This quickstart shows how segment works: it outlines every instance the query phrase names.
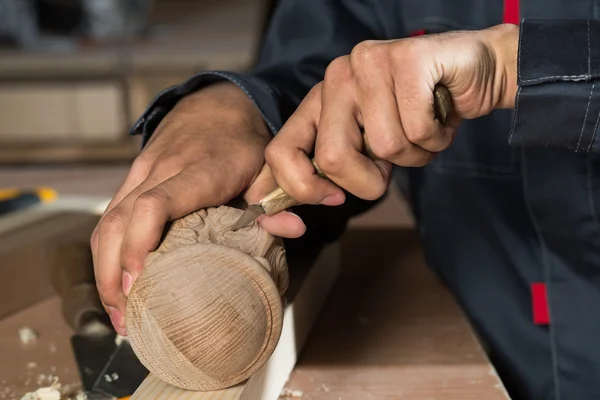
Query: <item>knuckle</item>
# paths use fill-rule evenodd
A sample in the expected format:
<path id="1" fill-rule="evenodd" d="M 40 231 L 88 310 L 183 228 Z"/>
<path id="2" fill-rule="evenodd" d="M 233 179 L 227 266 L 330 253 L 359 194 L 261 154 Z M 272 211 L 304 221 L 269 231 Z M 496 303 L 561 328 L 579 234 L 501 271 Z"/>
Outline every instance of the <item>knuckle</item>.
<path id="1" fill-rule="evenodd" d="M 308 100 L 311 100 L 320 99 L 322 91 L 323 85 L 323 81 L 321 81 L 314 86 L 313 86 L 305 98 Z"/>
<path id="2" fill-rule="evenodd" d="M 152 167 L 153 163 L 153 158 L 150 157 L 148 152 L 146 151 L 137 156 L 132 163 L 130 170 L 130 174 L 139 177 L 146 177 L 149 173 Z"/>
<path id="3" fill-rule="evenodd" d="M 382 134 L 372 140 L 369 140 L 370 147 L 372 152 L 378 157 L 382 159 L 390 161 L 404 151 L 405 147 L 404 143 L 397 135 L 390 133 L 385 133 L 387 134 Z"/>
<path id="4" fill-rule="evenodd" d="M 330 146 L 325 148 L 319 148 L 315 158 L 318 165 L 321 169 L 327 175 L 334 176 L 338 176 L 343 170 L 346 162 L 347 156 L 346 152 L 336 147 Z"/>
<path id="5" fill-rule="evenodd" d="M 417 144 L 421 144 L 426 142 L 433 137 L 433 133 L 430 127 L 425 123 L 417 123 L 406 132 L 406 136 L 408 140 L 412 143 Z"/>
<path id="6" fill-rule="evenodd" d="M 335 59 L 330 63 L 326 69 L 324 81 L 326 86 L 336 85 L 347 82 L 352 78 L 352 71 L 350 65 L 348 56 L 343 56 Z"/>
<path id="7" fill-rule="evenodd" d="M 423 55 L 423 49 L 421 45 L 421 40 L 398 40 L 394 46 L 394 50 L 390 52 L 390 59 L 395 66 L 402 65 L 409 63 L 413 63 L 415 60 L 419 60 Z"/>
<path id="8" fill-rule="evenodd" d="M 134 207 L 143 211 L 152 212 L 158 211 L 162 208 L 164 204 L 168 202 L 170 195 L 166 189 L 159 187 L 155 187 L 141 194 L 135 201 Z"/>
<path id="9" fill-rule="evenodd" d="M 351 65 L 356 69 L 359 69 L 381 62 L 386 55 L 386 47 L 373 40 L 369 40 L 358 43 L 352 50 L 350 54 Z"/>
<path id="10" fill-rule="evenodd" d="M 265 159 L 267 163 L 271 166 L 277 166 L 283 149 L 282 150 L 283 145 L 280 142 L 280 140 L 273 140 L 265 149 Z"/>
<path id="11" fill-rule="evenodd" d="M 192 157 L 191 155 L 186 157 L 179 153 L 174 154 L 170 153 L 161 154 L 154 159 L 154 161 L 149 168 L 147 175 L 158 178 L 161 180 L 165 180 L 179 174 L 184 168 L 185 164 L 184 160 L 193 157 L 194 160 L 198 160 L 202 158 L 198 151 L 194 151 Z"/>
<path id="12" fill-rule="evenodd" d="M 315 203 L 314 199 L 314 191 L 311 185 L 305 179 L 299 179 L 294 182 L 294 186 L 289 190 L 292 197 L 298 201 L 302 203 L 309 204 Z"/>
<path id="13" fill-rule="evenodd" d="M 120 206 L 116 206 L 103 217 L 98 226 L 96 237 L 100 235 L 108 234 L 108 235 L 122 232 L 124 228 L 126 220 L 126 213 Z"/>

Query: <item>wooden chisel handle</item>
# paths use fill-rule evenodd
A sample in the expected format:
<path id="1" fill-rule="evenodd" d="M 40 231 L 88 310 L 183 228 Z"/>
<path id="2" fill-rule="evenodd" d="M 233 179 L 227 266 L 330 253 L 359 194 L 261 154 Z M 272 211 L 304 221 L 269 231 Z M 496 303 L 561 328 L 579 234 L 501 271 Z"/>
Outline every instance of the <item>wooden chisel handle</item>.
<path id="1" fill-rule="evenodd" d="M 296 206 L 301 204 L 282 190 L 281 188 L 277 188 L 261 200 L 260 203 L 267 215 L 274 215 L 291 207 Z M 434 109 L 435 117 L 443 125 L 447 122 L 448 116 L 452 113 L 453 109 L 452 101 L 450 93 L 446 87 L 438 84 L 434 89 Z M 363 133 L 364 153 L 371 159 L 376 160 L 377 158 L 371 150 L 365 133 Z M 328 179 L 327 177 L 319 167 L 314 158 L 311 161 L 318 175 L 324 179 Z"/>

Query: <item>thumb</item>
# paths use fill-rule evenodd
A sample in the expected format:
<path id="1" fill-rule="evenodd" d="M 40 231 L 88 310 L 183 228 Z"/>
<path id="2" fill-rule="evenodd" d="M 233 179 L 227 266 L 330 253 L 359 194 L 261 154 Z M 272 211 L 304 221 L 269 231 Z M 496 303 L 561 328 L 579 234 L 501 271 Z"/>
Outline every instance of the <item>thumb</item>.
<path id="1" fill-rule="evenodd" d="M 258 218 L 258 222 L 270 233 L 276 236 L 287 238 L 297 238 L 303 235 L 306 230 L 306 226 L 299 216 L 289 211 L 284 211 L 272 216 L 264 215 Z M 257 177 L 244 194 L 245 201 L 249 204 L 258 204 L 261 199 L 277 188 L 277 184 L 271 169 L 267 164 L 265 164 Z"/>

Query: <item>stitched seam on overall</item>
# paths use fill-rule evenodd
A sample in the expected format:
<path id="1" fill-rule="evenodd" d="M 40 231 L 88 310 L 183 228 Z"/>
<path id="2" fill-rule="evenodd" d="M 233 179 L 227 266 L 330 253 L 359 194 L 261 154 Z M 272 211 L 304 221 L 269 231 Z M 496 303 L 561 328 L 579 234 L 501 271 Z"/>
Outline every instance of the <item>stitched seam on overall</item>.
<path id="1" fill-rule="evenodd" d="M 522 87 L 519 87 L 516 95 L 515 106 L 515 114 L 513 118 L 513 122 L 508 141 L 510 146 L 512 144 L 512 140 L 516 125 L 518 115 L 519 107 L 519 100 Z"/>
<path id="2" fill-rule="evenodd" d="M 589 109 L 590 104 L 595 85 L 595 81 L 592 85 L 589 96 L 585 114 L 581 130 L 575 151 L 578 152 L 581 141 L 587 120 Z"/>
<path id="3" fill-rule="evenodd" d="M 550 273 L 550 266 L 548 260 L 548 249 L 536 219 L 532 212 L 529 200 L 529 195 L 527 174 L 528 168 L 524 148 L 521 148 L 522 166 L 523 188 L 527 211 L 539 241 L 542 253 L 542 259 L 544 270 L 550 319 L 549 329 L 552 366 L 552 371 L 554 383 L 555 400 L 560 400 L 560 386 L 558 372 L 558 366 L 556 344 L 556 334 L 552 320 L 552 303 Z"/>
<path id="4" fill-rule="evenodd" d="M 598 128 L 598 125 L 600 121 L 600 110 L 599 110 L 595 125 L 591 139 L 588 147 L 588 151 L 590 151 L 594 142 Z"/>
<path id="5" fill-rule="evenodd" d="M 512 140 L 516 125 L 518 115 L 519 107 L 519 100 L 522 87 L 523 86 L 519 85 L 516 96 L 515 101 L 515 112 L 513 117 L 513 121 L 511 129 L 508 140 L 509 145 L 512 145 Z M 517 68 L 518 78 L 518 83 L 521 82 L 521 60 L 522 40 L 524 28 L 523 26 L 519 31 L 518 46 Z"/>
<path id="6" fill-rule="evenodd" d="M 524 80 L 519 79 L 523 83 L 531 83 L 540 82 L 551 79 L 568 79 L 575 80 L 573 79 L 581 80 L 585 80 L 590 78 L 590 74 L 579 74 L 581 75 L 576 75 L 548 76 L 540 78 L 536 78 Z"/>

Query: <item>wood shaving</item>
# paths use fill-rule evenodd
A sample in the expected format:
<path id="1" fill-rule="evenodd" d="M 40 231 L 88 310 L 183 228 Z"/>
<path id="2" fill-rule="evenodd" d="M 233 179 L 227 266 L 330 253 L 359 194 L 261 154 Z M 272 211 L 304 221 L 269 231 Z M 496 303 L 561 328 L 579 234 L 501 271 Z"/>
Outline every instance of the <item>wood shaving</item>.
<path id="1" fill-rule="evenodd" d="M 115 342 L 116 346 L 120 346 L 123 341 L 127 341 L 129 339 L 126 337 L 122 336 L 118 334 L 115 337 Z"/>
<path id="2" fill-rule="evenodd" d="M 61 394 L 59 390 L 61 385 L 58 382 L 58 378 L 55 378 L 51 386 L 47 387 L 43 387 L 38 389 L 34 392 L 30 392 L 25 394 L 20 400 L 61 400 Z"/>
<path id="3" fill-rule="evenodd" d="M 21 327 L 18 332 L 20 340 L 22 344 L 28 344 L 37 341 L 38 337 L 38 333 L 34 330 L 28 327 Z"/>

